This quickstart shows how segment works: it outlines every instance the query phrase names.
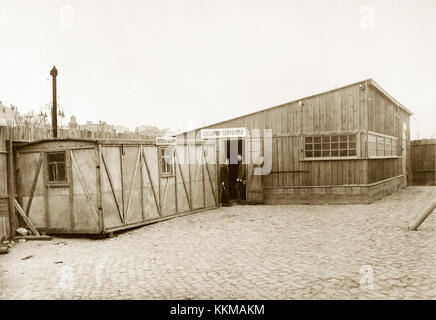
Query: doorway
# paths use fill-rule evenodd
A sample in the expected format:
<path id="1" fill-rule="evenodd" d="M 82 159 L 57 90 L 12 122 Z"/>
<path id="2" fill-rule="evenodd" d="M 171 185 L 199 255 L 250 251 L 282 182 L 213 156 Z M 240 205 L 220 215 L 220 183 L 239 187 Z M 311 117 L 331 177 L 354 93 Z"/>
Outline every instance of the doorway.
<path id="1" fill-rule="evenodd" d="M 229 170 L 229 200 L 237 200 L 237 193 L 236 182 L 238 171 L 238 154 L 241 154 L 242 158 L 242 163 L 246 170 L 246 148 L 245 139 L 240 138 L 238 139 L 227 139 L 225 144 L 226 146 L 226 157 L 230 159 Z M 246 200 L 246 190 L 241 196 L 241 200 Z"/>

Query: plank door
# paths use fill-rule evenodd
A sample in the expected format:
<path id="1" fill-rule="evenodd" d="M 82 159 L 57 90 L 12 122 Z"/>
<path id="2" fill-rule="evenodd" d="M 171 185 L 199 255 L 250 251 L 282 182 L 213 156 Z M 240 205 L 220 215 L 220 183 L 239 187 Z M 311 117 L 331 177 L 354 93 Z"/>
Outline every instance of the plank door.
<path id="1" fill-rule="evenodd" d="M 253 138 L 247 141 L 248 165 L 247 176 L 246 197 L 247 203 L 263 203 L 264 199 L 263 176 L 256 173 L 256 168 L 259 168 L 259 161 L 261 161 L 262 153 L 262 138 Z"/>
<path id="2" fill-rule="evenodd" d="M 203 182 L 204 186 L 204 208 L 213 208 L 218 206 L 219 199 L 218 198 L 217 178 L 216 173 L 216 148 L 215 144 L 202 144 L 203 168 L 204 178 Z"/>
<path id="3" fill-rule="evenodd" d="M 175 177 L 176 209 L 177 213 L 184 212 L 192 211 L 191 196 L 192 195 L 190 183 L 189 153 L 189 145 L 187 144 L 185 145 L 177 145 L 175 148 L 175 161 L 174 165 Z"/>
<path id="4" fill-rule="evenodd" d="M 161 214 L 164 216 L 168 216 L 173 215 L 177 213 L 176 202 L 176 195 L 174 191 L 176 186 L 174 155 L 175 149 L 173 146 L 159 146 L 156 148 L 158 157 L 159 169 L 159 202 L 161 210 Z"/>
<path id="5" fill-rule="evenodd" d="M 189 152 L 191 173 L 190 183 L 192 189 L 191 193 L 192 205 L 193 210 L 205 208 L 206 196 L 204 188 L 204 183 L 207 178 L 205 172 L 203 162 L 204 164 L 204 158 L 203 149 L 202 145 L 195 145 L 190 146 L 188 152 Z"/>
<path id="6" fill-rule="evenodd" d="M 122 165 L 123 187 L 122 187 L 124 194 L 123 198 L 124 204 L 123 203 L 124 211 L 124 218 L 126 225 L 135 224 L 144 221 L 143 208 L 143 180 L 141 170 L 142 170 L 141 165 L 142 165 L 141 158 L 141 146 L 137 145 L 124 145 L 122 148 Z"/>
<path id="7" fill-rule="evenodd" d="M 403 123 L 402 134 L 402 172 L 407 182 L 407 125 L 404 121 Z"/>
<path id="8" fill-rule="evenodd" d="M 105 229 L 118 228 L 125 225 L 123 186 L 122 179 L 121 146 L 115 146 L 103 145 L 101 149 L 101 182 L 102 204 L 104 216 Z"/>

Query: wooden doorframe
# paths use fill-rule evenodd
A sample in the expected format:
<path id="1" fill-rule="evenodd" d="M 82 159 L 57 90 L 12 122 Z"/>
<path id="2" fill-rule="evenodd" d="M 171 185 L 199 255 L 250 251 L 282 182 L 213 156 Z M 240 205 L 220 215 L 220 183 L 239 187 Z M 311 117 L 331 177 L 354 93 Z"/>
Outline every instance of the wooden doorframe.
<path id="1" fill-rule="evenodd" d="M 223 141 L 223 142 L 225 146 L 224 150 L 225 152 L 223 159 L 226 159 L 229 154 L 230 160 L 230 162 L 232 157 L 230 148 L 231 150 L 232 141 L 237 141 L 238 143 L 237 153 L 239 154 L 239 141 L 241 141 L 241 152 L 243 161 L 243 165 L 245 165 L 246 175 L 246 181 L 248 180 L 249 172 L 249 167 L 247 163 L 248 158 L 249 160 L 249 155 L 247 146 L 248 146 L 247 142 L 249 138 L 247 137 L 236 137 L 232 138 L 223 138 L 218 140 Z M 245 197 L 246 199 L 247 191 L 247 185 L 246 183 Z M 220 167 L 224 163 L 219 163 Z M 232 165 L 231 161 L 229 165 Z M 232 190 L 232 188 L 229 189 Z M 218 187 L 219 189 L 219 184 Z"/>
<path id="2" fill-rule="evenodd" d="M 407 128 L 407 123 L 405 122 L 403 122 L 402 127 L 402 172 L 405 178 L 406 184 L 408 179 L 407 172 Z"/>
<path id="3" fill-rule="evenodd" d="M 16 191 L 16 179 L 14 174 L 15 170 L 15 149 L 13 148 L 13 144 L 12 140 L 7 140 L 6 143 L 8 151 L 7 160 L 7 179 L 8 199 L 9 215 L 10 233 L 9 231 L 11 237 L 14 234 L 16 229 L 18 226 L 18 220 L 15 211 L 14 203 Z"/>
<path id="4" fill-rule="evenodd" d="M 247 166 L 247 176 L 246 193 L 247 201 L 255 203 L 264 203 L 264 185 L 265 181 L 263 175 L 259 176 L 255 176 L 254 171 L 262 165 L 254 162 L 255 160 L 257 161 L 258 159 L 253 159 L 253 140 L 257 140 L 252 138 L 246 140 L 250 142 L 250 143 L 246 145 L 250 148 L 247 148 L 247 154 L 249 151 L 249 159 L 250 163 Z M 251 193 L 255 193 L 260 194 L 260 198 L 256 200 L 250 200 L 248 196 L 250 192 L 254 179 L 259 179 L 260 186 L 260 190 L 252 190 Z M 264 157 L 263 151 L 264 149 L 264 139 L 260 137 L 256 139 L 258 139 L 260 144 L 259 147 L 260 148 L 259 153 L 259 157 Z M 248 170 L 249 167 L 252 170 Z"/>

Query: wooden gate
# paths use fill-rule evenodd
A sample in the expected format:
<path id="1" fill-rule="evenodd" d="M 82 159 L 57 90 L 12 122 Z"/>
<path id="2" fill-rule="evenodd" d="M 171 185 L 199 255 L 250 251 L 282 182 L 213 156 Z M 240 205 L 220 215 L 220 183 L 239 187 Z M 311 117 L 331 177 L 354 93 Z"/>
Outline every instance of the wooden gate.
<path id="1" fill-rule="evenodd" d="M 425 139 L 421 140 L 411 141 L 411 164 L 412 178 L 411 184 L 416 185 L 436 185 L 436 139 Z"/>
<path id="2" fill-rule="evenodd" d="M 404 176 L 406 182 L 407 184 L 407 176 L 408 178 L 407 171 L 407 126 L 406 122 L 403 122 L 402 131 L 402 172 Z"/>

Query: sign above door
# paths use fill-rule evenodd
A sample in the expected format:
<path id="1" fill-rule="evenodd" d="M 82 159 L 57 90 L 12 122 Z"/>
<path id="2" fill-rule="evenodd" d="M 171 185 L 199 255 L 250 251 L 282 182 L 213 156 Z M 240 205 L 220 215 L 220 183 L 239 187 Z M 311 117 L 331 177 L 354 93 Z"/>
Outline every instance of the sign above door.
<path id="1" fill-rule="evenodd" d="M 156 137 L 156 145 L 175 145 L 177 142 L 177 138 L 173 137 Z"/>
<path id="2" fill-rule="evenodd" d="M 231 138 L 243 138 L 247 136 L 247 129 L 245 128 L 221 128 L 219 129 L 202 129 L 200 132 L 200 137 L 202 140 L 207 139 Z"/>

